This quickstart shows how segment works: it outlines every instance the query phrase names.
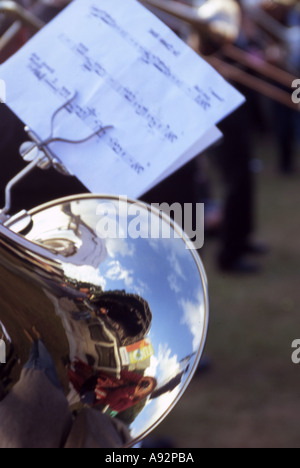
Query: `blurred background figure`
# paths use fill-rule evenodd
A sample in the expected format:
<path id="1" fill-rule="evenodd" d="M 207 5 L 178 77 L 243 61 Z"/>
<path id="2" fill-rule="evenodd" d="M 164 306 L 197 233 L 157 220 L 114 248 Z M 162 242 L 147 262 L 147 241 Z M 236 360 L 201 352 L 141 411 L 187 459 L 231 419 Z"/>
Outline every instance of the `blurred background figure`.
<path id="1" fill-rule="evenodd" d="M 266 48 L 265 55 L 267 61 L 275 65 L 283 68 L 296 76 L 300 76 L 300 9 L 296 2 L 289 2 L 282 4 L 274 4 L 265 9 L 278 23 L 278 29 L 282 28 L 286 35 L 286 48 L 280 42 Z M 296 170 L 296 152 L 300 127 L 299 112 L 291 109 L 277 102 L 272 102 L 270 110 L 271 124 L 273 124 L 274 134 L 278 147 L 278 169 L 281 174 L 286 175 L 294 174 Z"/>
<path id="2" fill-rule="evenodd" d="M 258 95 L 251 89 L 233 80 L 233 83 L 246 98 L 246 104 L 222 122 L 219 126 L 224 136 L 222 144 L 215 149 L 216 160 L 223 179 L 224 191 L 223 219 L 220 232 L 220 239 L 221 243 L 218 255 L 218 265 L 221 271 L 239 274 L 253 274 L 260 272 L 260 265 L 249 259 L 249 255 L 259 255 L 268 251 L 265 246 L 254 241 L 256 222 L 256 195 L 255 176 L 251 164 L 256 157 L 254 144 L 255 128 L 255 119 L 261 120 L 259 109 Z M 254 38 L 247 35 L 251 28 L 247 21 L 247 17 L 243 14 L 241 18 L 241 27 L 237 38 L 234 44 L 240 51 L 248 52 L 254 45 Z M 231 61 L 226 58 L 226 63 Z"/>
<path id="3" fill-rule="evenodd" d="M 254 174 L 251 169 L 251 161 L 254 157 L 251 119 L 249 115 L 249 105 L 247 104 L 221 124 L 220 128 L 225 136 L 222 143 L 216 150 L 218 165 L 222 173 L 225 188 L 223 220 L 221 228 L 221 247 L 218 256 L 218 266 L 223 271 L 238 273 L 255 273 L 259 272 L 259 266 L 247 258 L 247 254 L 259 253 L 263 247 L 253 242 L 255 223 L 255 185 Z M 249 97 L 249 92 L 243 93 Z"/>

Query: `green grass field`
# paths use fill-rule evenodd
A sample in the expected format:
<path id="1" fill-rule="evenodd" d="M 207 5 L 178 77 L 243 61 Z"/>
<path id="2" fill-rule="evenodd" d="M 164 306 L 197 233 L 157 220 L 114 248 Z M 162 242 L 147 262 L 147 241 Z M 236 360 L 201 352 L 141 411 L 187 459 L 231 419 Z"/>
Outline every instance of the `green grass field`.
<path id="1" fill-rule="evenodd" d="M 291 362 L 292 341 L 300 337 L 300 205 L 299 174 L 286 178 L 277 174 L 274 147 L 267 141 L 258 141 L 257 154 L 264 162 L 264 170 L 257 178 L 258 231 L 256 236 L 270 245 L 271 253 L 262 262 L 264 272 L 251 278 L 224 275 L 218 272 L 215 266 L 215 256 L 218 246 L 217 240 L 207 240 L 202 255 L 209 279 L 211 308 L 209 333 L 205 353 L 212 361 L 212 369 L 195 378 L 179 404 L 155 432 L 154 436 L 167 435 L 174 438 L 178 447 L 184 448 L 245 447 L 300 447 L 299 417 L 300 413 L 300 367 Z"/>

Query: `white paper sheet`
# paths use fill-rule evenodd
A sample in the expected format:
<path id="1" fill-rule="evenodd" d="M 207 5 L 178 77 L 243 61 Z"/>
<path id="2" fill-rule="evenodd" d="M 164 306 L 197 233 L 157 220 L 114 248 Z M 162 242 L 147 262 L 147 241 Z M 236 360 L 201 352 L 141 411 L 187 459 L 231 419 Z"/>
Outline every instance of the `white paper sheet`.
<path id="1" fill-rule="evenodd" d="M 196 142 L 189 151 L 188 151 L 163 173 L 161 174 L 159 178 L 154 181 L 150 186 L 147 191 L 150 190 L 165 179 L 177 171 L 183 166 L 192 160 L 195 156 L 199 155 L 208 148 L 215 143 L 220 140 L 223 136 L 222 132 L 216 127 L 212 127 L 214 128 L 209 129 L 205 135 L 201 139 L 201 140 Z"/>
<path id="2" fill-rule="evenodd" d="M 0 77 L 6 81 L 7 105 L 44 140 L 49 137 L 51 117 L 55 111 L 77 91 L 76 101 L 56 117 L 54 136 L 70 139 L 82 139 L 101 126 L 112 125 L 114 128 L 84 144 L 51 143 L 50 148 L 62 161 L 86 186 L 90 191 L 112 194 L 123 194 L 135 198 L 141 195 L 174 166 L 180 166 L 184 160 L 192 157 L 190 151 L 195 146 L 195 156 L 203 146 L 202 139 L 208 131 L 243 102 L 244 98 L 209 65 L 187 46 L 165 25 L 135 0 L 74 0 L 65 10 L 32 39 L 16 54 L 0 67 Z"/>

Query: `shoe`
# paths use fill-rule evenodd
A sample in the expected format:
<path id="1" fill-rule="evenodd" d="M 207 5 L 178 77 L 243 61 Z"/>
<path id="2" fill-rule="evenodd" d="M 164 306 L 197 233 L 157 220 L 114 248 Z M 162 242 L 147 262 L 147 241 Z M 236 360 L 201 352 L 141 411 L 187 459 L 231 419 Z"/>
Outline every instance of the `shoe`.
<path id="1" fill-rule="evenodd" d="M 267 255 L 270 253 L 270 249 L 267 244 L 256 242 L 249 242 L 245 247 L 244 251 L 246 255 L 247 254 L 261 256 Z"/>
<path id="2" fill-rule="evenodd" d="M 246 275 L 250 275 L 259 274 L 261 271 L 261 267 L 257 264 L 249 261 L 245 259 L 239 259 L 227 265 L 221 264 L 219 266 L 221 271 L 227 273 Z"/>

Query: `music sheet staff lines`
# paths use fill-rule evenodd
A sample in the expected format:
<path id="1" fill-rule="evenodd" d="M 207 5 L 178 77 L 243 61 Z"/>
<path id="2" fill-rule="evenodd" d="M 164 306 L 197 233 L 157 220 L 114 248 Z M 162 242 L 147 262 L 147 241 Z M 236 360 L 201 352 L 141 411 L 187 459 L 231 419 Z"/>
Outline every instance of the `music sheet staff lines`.
<path id="1" fill-rule="evenodd" d="M 51 153 L 93 193 L 125 194 L 130 198 L 138 198 L 220 138 L 221 134 L 216 125 L 243 102 L 244 98 L 209 65 L 183 42 L 162 22 L 136 0 L 93 0 L 73 0 L 68 6 L 0 67 L 1 78 L 8 82 L 6 101 L 11 110 L 43 141 L 48 136 L 52 113 L 61 105 L 65 108 L 55 123 L 56 140 L 49 143 Z M 74 140 L 82 139 L 89 134 L 93 134 L 93 138 L 79 145 L 69 143 Z M 58 138 L 64 138 L 70 142 L 61 144 Z M 99 135 L 100 128 L 106 129 Z"/>
<path id="2" fill-rule="evenodd" d="M 165 139 L 172 143 L 176 142 L 178 135 L 171 128 L 169 124 L 162 123 L 160 119 L 149 109 L 149 105 L 142 102 L 137 95 L 138 91 L 136 92 L 126 86 L 109 74 L 104 65 L 93 59 L 88 53 L 89 50 L 87 46 L 81 43 L 75 43 L 65 34 L 61 34 L 59 40 L 82 60 L 81 68 L 87 72 L 94 73 L 101 79 L 107 83 L 111 89 L 124 99 L 145 122 L 148 128 L 160 132 L 164 139 Z"/>
<path id="3" fill-rule="evenodd" d="M 211 108 L 214 100 L 222 101 L 223 97 L 219 96 L 216 90 L 210 90 L 211 97 L 196 84 L 192 87 L 179 78 L 162 59 L 151 51 L 142 46 L 127 30 L 123 29 L 113 17 L 104 10 L 93 5 L 91 8 L 90 16 L 99 20 L 111 28 L 136 49 L 140 56 L 140 60 L 146 64 L 155 68 L 167 78 L 169 79 L 172 84 L 176 86 L 205 111 Z M 160 38 L 160 43 L 170 52 L 177 57 L 180 57 L 180 52 L 176 50 L 173 46 L 164 39 Z M 159 33 L 152 28 L 147 32 L 154 37 L 159 38 Z"/>
<path id="4" fill-rule="evenodd" d="M 55 73 L 55 69 L 50 66 L 40 57 L 34 52 L 29 59 L 28 68 L 37 79 L 42 82 L 56 95 L 65 100 L 71 97 L 73 93 L 66 85 L 60 84 L 58 79 Z M 120 158 L 138 175 L 145 171 L 146 167 L 137 161 L 133 156 L 129 154 L 116 136 L 111 136 L 105 131 L 99 138 L 104 140 L 105 142 L 114 153 L 114 154 Z M 66 106 L 66 110 L 71 114 L 75 113 L 79 119 L 94 131 L 106 125 L 101 119 L 99 112 L 94 106 L 82 106 L 75 102 L 73 102 Z"/>

